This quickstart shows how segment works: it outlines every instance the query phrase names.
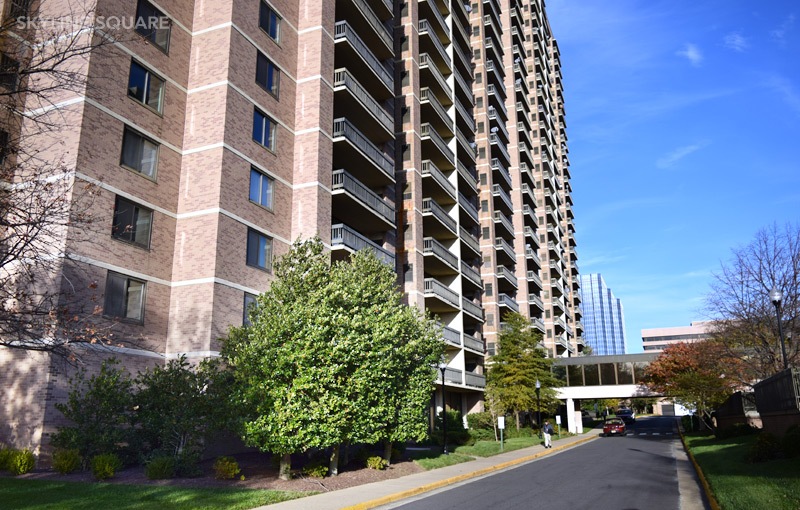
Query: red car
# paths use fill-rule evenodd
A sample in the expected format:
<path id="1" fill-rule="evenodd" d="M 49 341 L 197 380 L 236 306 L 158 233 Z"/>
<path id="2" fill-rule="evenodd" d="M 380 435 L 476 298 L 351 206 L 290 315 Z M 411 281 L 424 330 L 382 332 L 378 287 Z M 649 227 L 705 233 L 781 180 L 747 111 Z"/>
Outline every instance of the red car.
<path id="1" fill-rule="evenodd" d="M 602 435 L 607 436 L 618 435 L 625 436 L 627 432 L 625 422 L 620 418 L 609 418 L 604 422 L 603 431 Z"/>

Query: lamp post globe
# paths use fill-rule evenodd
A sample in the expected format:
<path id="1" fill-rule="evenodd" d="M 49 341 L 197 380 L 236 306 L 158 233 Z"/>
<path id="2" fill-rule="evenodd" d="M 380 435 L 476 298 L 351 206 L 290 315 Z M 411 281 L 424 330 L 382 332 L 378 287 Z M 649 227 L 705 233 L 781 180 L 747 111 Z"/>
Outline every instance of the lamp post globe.
<path id="1" fill-rule="evenodd" d="M 775 307 L 778 325 L 779 339 L 780 339 L 783 368 L 784 370 L 788 369 L 788 362 L 786 353 L 784 336 L 782 331 L 781 310 L 781 306 L 783 294 L 781 290 L 774 286 L 769 293 L 769 298 Z"/>

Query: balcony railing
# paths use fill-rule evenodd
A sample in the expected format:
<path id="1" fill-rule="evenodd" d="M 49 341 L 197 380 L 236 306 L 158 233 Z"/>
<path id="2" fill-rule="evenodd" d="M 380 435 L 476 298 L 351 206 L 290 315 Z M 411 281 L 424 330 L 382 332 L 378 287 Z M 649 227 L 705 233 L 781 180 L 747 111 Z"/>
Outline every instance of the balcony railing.
<path id="1" fill-rule="evenodd" d="M 538 318 L 532 318 L 530 322 L 533 327 L 543 333 L 545 332 L 545 326 L 542 320 Z"/>
<path id="2" fill-rule="evenodd" d="M 463 194 L 459 193 L 459 204 L 475 222 L 479 222 L 478 211 L 474 204 L 471 203 Z"/>
<path id="3" fill-rule="evenodd" d="M 460 265 L 461 273 L 468 279 L 477 286 L 480 287 L 482 286 L 481 279 L 479 272 L 473 268 L 463 261 L 462 260 Z"/>
<path id="4" fill-rule="evenodd" d="M 454 270 L 458 271 L 458 257 L 452 253 L 439 242 L 435 239 L 431 237 L 425 237 L 423 240 L 423 251 L 424 255 L 431 254 L 435 256 Z"/>
<path id="5" fill-rule="evenodd" d="M 519 313 L 519 306 L 517 302 L 510 296 L 504 293 L 498 293 L 498 305 L 502 306 L 506 306 L 515 312 Z"/>
<path id="6" fill-rule="evenodd" d="M 333 133 L 333 137 L 344 137 L 367 157 L 371 161 L 394 183 L 394 163 L 393 159 L 379 149 L 365 136 L 346 118 L 338 118 L 334 120 Z"/>
<path id="7" fill-rule="evenodd" d="M 529 303 L 532 303 L 538 306 L 538 308 L 542 310 L 544 309 L 544 305 L 543 300 L 538 296 L 540 295 L 532 293 L 528 295 L 528 299 Z"/>
<path id="8" fill-rule="evenodd" d="M 422 139 L 429 138 L 445 158 L 452 164 L 454 164 L 455 160 L 452 150 L 448 146 L 447 144 L 432 125 L 428 123 L 422 123 L 421 128 L 420 135 Z"/>
<path id="9" fill-rule="evenodd" d="M 364 16 L 368 23 L 375 31 L 381 40 L 386 46 L 389 51 L 393 54 L 393 42 L 389 30 L 381 21 L 369 5 L 363 0 L 352 0 L 353 3 Z"/>
<path id="10" fill-rule="evenodd" d="M 453 74 L 456 83 L 461 90 L 463 94 L 468 100 L 471 104 L 475 104 L 474 96 L 472 92 L 471 88 L 467 83 L 460 75 L 461 74 L 457 72 Z"/>
<path id="11" fill-rule="evenodd" d="M 448 97 L 452 97 L 452 91 L 438 67 L 430 56 L 426 53 L 422 53 L 420 56 L 420 69 L 428 69 L 431 73 L 439 86 Z"/>
<path id="12" fill-rule="evenodd" d="M 441 122 L 446 126 L 451 134 L 453 131 L 453 123 L 445 107 L 441 103 L 434 93 L 427 87 L 420 88 L 420 100 L 421 104 L 429 104 L 434 110 L 440 118 Z"/>
<path id="13" fill-rule="evenodd" d="M 427 34 L 436 49 L 436 53 L 445 65 L 446 69 L 452 70 L 452 64 L 450 59 L 435 30 L 429 30 L 429 23 L 427 19 L 419 20 L 419 31 L 420 35 Z"/>
<path id="14" fill-rule="evenodd" d="M 474 79 L 474 73 L 473 71 L 471 58 L 464 52 L 458 44 L 452 44 L 453 52 L 458 58 L 460 60 L 470 79 Z"/>
<path id="15" fill-rule="evenodd" d="M 424 291 L 426 297 L 433 296 L 455 308 L 458 308 L 459 294 L 452 290 L 434 278 L 425 278 L 424 283 Z"/>
<path id="16" fill-rule="evenodd" d="M 504 156 L 506 161 L 511 161 L 510 156 L 505 146 L 505 145 L 496 133 L 491 133 L 490 138 L 490 142 L 493 146 L 497 147 L 500 153 Z"/>
<path id="17" fill-rule="evenodd" d="M 484 342 L 477 338 L 466 333 L 464 333 L 463 336 L 464 347 L 480 353 L 484 353 Z"/>
<path id="18" fill-rule="evenodd" d="M 442 187 L 451 198 L 456 199 L 456 193 L 455 186 L 451 183 L 440 169 L 430 160 L 424 160 L 422 163 L 422 169 L 421 173 L 423 177 L 430 176 Z"/>
<path id="19" fill-rule="evenodd" d="M 509 187 L 513 186 L 510 174 L 507 168 L 502 164 L 500 160 L 496 158 L 492 158 L 491 163 L 491 167 L 493 170 L 498 172 Z"/>
<path id="20" fill-rule="evenodd" d="M 445 380 L 448 382 L 458 384 L 463 384 L 463 370 L 447 367 L 445 373 Z M 436 376 L 440 378 L 440 375 Z"/>
<path id="21" fill-rule="evenodd" d="M 512 270 L 508 268 L 503 265 L 497 265 L 497 273 L 498 277 L 505 278 L 512 286 L 516 288 L 518 287 L 517 280 L 516 276 Z"/>
<path id="22" fill-rule="evenodd" d="M 461 333 L 457 330 L 445 326 L 442 331 L 443 333 L 443 339 L 448 343 L 459 347 L 462 345 L 461 338 Z"/>
<path id="23" fill-rule="evenodd" d="M 470 161 L 474 163 L 477 153 L 477 146 L 474 142 L 470 142 L 467 138 L 457 126 L 455 131 L 456 137 L 459 143 L 460 143 L 468 157 L 470 158 Z"/>
<path id="24" fill-rule="evenodd" d="M 465 380 L 464 385 L 477 388 L 486 388 L 486 380 L 485 375 L 469 372 L 464 372 Z"/>
<path id="25" fill-rule="evenodd" d="M 466 298 L 462 297 L 462 308 L 464 312 L 469 314 L 480 321 L 484 321 L 484 313 L 482 308 Z"/>
<path id="26" fill-rule="evenodd" d="M 493 215 L 494 221 L 502 224 L 506 228 L 508 232 L 513 233 L 514 229 L 512 221 L 507 218 L 503 213 L 499 211 L 495 211 Z"/>
<path id="27" fill-rule="evenodd" d="M 460 160 L 457 160 L 456 165 L 458 173 L 467 183 L 473 191 L 477 191 L 477 178 L 476 173 L 473 168 L 469 168 L 463 164 Z"/>
<path id="28" fill-rule="evenodd" d="M 346 68 L 341 68 L 334 71 L 334 87 L 344 86 L 364 107 L 368 111 L 390 132 L 394 131 L 393 120 L 389 114 L 363 87 L 349 72 Z"/>
<path id="29" fill-rule="evenodd" d="M 527 280 L 535 282 L 539 287 L 543 287 L 543 284 L 541 279 L 538 275 L 536 271 L 527 271 L 526 276 L 527 276 Z"/>
<path id="30" fill-rule="evenodd" d="M 462 225 L 460 228 L 459 226 L 460 239 L 476 253 L 481 253 L 479 243 L 476 238 L 465 229 Z"/>
<path id="31" fill-rule="evenodd" d="M 541 261 L 537 254 L 536 253 L 532 248 L 526 247 L 525 254 L 526 259 L 535 261 L 536 264 L 540 267 L 541 267 Z"/>
<path id="32" fill-rule="evenodd" d="M 495 241 L 495 248 L 501 250 L 507 254 L 511 259 L 515 259 L 515 253 L 512 246 L 502 238 L 496 238 Z"/>
<path id="33" fill-rule="evenodd" d="M 382 62 L 369 50 L 367 45 L 363 42 L 352 27 L 345 21 L 340 21 L 335 24 L 335 29 L 334 40 L 347 40 L 377 76 L 391 92 L 393 89 L 393 65 L 390 61 Z"/>
<path id="34" fill-rule="evenodd" d="M 503 203 L 507 206 L 509 210 L 513 210 L 513 206 L 510 195 L 498 184 L 494 184 L 492 188 L 492 195 L 495 197 L 499 197 Z"/>
<path id="35" fill-rule="evenodd" d="M 456 110 L 460 116 L 465 122 L 470 132 L 475 132 L 475 121 L 473 117 L 469 114 L 460 101 L 456 101 L 455 104 Z"/>
<path id="36" fill-rule="evenodd" d="M 451 218 L 443 208 L 431 198 L 423 198 L 422 208 L 423 214 L 430 214 L 438 220 L 454 234 L 457 232 L 457 223 L 455 219 Z"/>
<path id="37" fill-rule="evenodd" d="M 336 224 L 331 226 L 331 245 L 335 247 L 338 246 L 343 246 L 355 252 L 364 249 L 368 249 L 372 250 L 379 260 L 392 267 L 395 267 L 395 255 L 387 251 L 351 228 L 343 224 Z"/>
<path id="38" fill-rule="evenodd" d="M 393 226 L 395 225 L 395 212 L 394 208 L 385 202 L 381 197 L 361 183 L 360 181 L 344 170 L 333 170 L 332 177 L 332 190 L 342 189 L 349 193 L 360 201 L 370 209 L 374 211 L 385 219 Z"/>

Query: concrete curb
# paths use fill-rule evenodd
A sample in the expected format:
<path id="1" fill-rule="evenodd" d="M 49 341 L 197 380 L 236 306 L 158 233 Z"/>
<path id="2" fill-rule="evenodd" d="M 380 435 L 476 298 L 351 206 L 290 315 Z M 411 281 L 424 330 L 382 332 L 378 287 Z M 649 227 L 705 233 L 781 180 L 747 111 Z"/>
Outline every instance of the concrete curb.
<path id="1" fill-rule="evenodd" d="M 690 460 L 701 483 L 711 510 L 721 510 L 721 508 L 714 497 L 709 484 L 702 470 L 687 445 L 685 440 L 683 428 L 679 427 L 679 434 L 685 451 Z"/>
<path id="2" fill-rule="evenodd" d="M 502 470 L 535 460 L 546 455 L 591 441 L 600 437 L 593 434 L 591 437 L 584 438 L 570 443 L 557 446 L 554 443 L 553 448 L 531 455 L 508 461 L 472 472 L 437 481 L 414 488 L 392 494 L 379 498 L 343 508 L 342 510 L 367 510 L 395 502 L 454 484 Z"/>

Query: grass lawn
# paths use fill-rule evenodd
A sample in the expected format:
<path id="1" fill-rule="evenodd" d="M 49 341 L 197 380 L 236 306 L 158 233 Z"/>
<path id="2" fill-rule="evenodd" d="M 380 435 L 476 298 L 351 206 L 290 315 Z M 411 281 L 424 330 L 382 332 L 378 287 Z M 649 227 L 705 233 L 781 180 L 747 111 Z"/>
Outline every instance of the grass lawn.
<path id="1" fill-rule="evenodd" d="M 65 482 L 8 478 L 0 478 L 0 507 L 19 509 L 34 508 L 38 510 L 65 509 L 75 510 L 105 508 L 117 510 L 158 508 L 159 510 L 202 509 L 247 509 L 306 496 L 312 493 L 303 493 L 267 490 L 216 489 L 193 489 L 164 486 L 149 486 L 96 483 Z"/>
<path id="2" fill-rule="evenodd" d="M 756 509 L 785 510 L 796 510 L 800 508 L 800 458 L 774 460 L 756 463 L 747 463 L 745 459 L 751 446 L 757 437 L 753 435 L 719 440 L 712 436 L 703 436 L 691 434 L 686 436 L 686 443 L 708 481 L 714 496 L 723 510 L 752 510 Z"/>

